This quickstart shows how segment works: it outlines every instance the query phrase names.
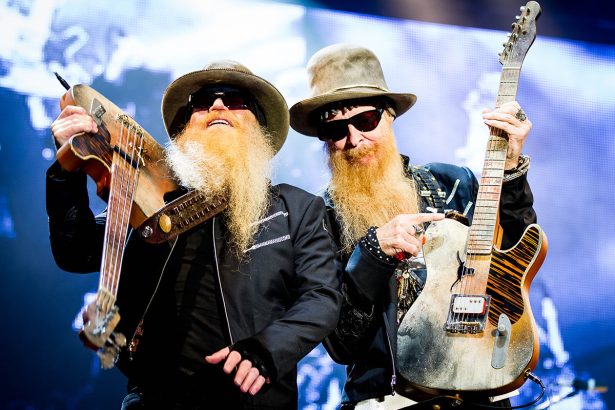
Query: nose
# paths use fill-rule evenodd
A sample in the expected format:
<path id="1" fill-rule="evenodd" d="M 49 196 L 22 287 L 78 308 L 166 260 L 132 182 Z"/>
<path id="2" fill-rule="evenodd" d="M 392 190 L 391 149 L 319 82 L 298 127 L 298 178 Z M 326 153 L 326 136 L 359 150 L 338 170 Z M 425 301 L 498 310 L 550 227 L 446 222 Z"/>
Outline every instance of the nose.
<path id="1" fill-rule="evenodd" d="M 212 104 L 209 110 L 209 111 L 216 110 L 227 110 L 229 109 L 225 106 L 223 101 L 221 97 L 219 97 L 215 99 L 215 100 Z"/>
<path id="2" fill-rule="evenodd" d="M 355 147 L 359 145 L 359 143 L 363 140 L 363 136 L 361 132 L 355 128 L 352 124 L 348 124 L 348 128 L 349 130 L 348 134 L 346 138 L 346 145 L 349 146 Z"/>

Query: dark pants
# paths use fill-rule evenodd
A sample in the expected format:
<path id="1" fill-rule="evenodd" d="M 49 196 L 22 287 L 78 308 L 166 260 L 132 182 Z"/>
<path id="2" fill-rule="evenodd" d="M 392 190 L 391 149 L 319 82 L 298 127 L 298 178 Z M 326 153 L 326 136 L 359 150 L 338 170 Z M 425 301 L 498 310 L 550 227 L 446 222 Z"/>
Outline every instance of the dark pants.
<path id="1" fill-rule="evenodd" d="M 132 386 L 122 403 L 122 410 L 203 410 L 224 408 L 229 409 L 241 409 L 245 407 L 238 387 L 234 385 L 231 378 L 220 371 L 215 373 L 187 375 L 180 373 L 164 381 L 158 380 L 150 382 L 142 382 Z"/>

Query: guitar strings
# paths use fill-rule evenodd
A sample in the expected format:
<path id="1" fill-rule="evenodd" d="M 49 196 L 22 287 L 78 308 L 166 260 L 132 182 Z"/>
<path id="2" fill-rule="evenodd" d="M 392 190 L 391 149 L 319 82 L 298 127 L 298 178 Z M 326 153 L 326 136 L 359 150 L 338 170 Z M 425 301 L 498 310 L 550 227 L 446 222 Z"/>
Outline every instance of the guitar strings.
<path id="1" fill-rule="evenodd" d="M 484 225 L 485 220 L 493 220 L 493 216 L 487 213 L 487 206 L 479 206 L 475 215 L 474 222 L 470 228 L 465 262 L 461 269 L 461 276 L 458 288 L 460 290 L 459 294 L 463 296 L 486 294 L 486 283 L 484 278 L 477 278 L 476 263 L 479 259 L 480 250 L 488 236 L 490 238 L 489 242 L 492 243 L 495 226 Z M 500 194 L 497 191 L 493 192 L 487 187 L 495 186 L 492 184 L 487 184 L 487 179 L 498 178 L 492 174 L 493 170 L 503 169 L 503 167 L 496 167 L 490 166 L 490 162 L 502 160 L 497 156 L 501 151 L 501 144 L 499 139 L 502 135 L 502 131 L 495 128 L 490 128 L 490 135 L 488 140 L 486 157 L 484 166 L 485 174 L 480 178 L 484 181 L 479 190 L 477 203 L 494 202 L 499 201 L 494 198 Z M 462 313 L 454 314 L 455 322 L 461 323 L 462 328 L 464 322 L 470 322 L 471 318 L 475 317 L 476 313 Z M 489 227 L 489 231 L 483 229 Z"/>
<path id="2" fill-rule="evenodd" d="M 504 131 L 500 129 L 489 127 L 490 131 L 487 147 L 487 152 L 483 168 L 488 175 L 483 175 L 481 178 L 499 179 L 499 188 L 494 192 L 488 192 L 483 183 L 479 189 L 477 202 L 480 203 L 487 197 L 492 196 L 498 196 L 494 199 L 489 197 L 489 201 L 495 201 L 497 206 L 494 208 L 494 212 L 498 213 L 499 207 L 499 197 L 501 193 L 501 185 L 504 166 L 496 167 L 495 169 L 499 175 L 491 175 L 492 167 L 487 167 L 488 161 L 506 161 L 507 147 L 507 138 Z M 483 286 L 475 287 L 477 281 L 479 286 L 482 282 L 474 278 L 475 272 L 471 273 L 478 258 L 475 253 L 470 251 L 481 239 L 473 223 L 470 227 L 466 252 L 466 260 L 461 262 L 459 282 L 454 285 L 455 292 L 463 296 L 467 295 L 478 294 Z M 486 213 L 484 209 L 477 207 L 478 215 L 476 215 L 481 222 L 488 220 L 494 221 L 494 225 L 491 228 L 492 234 L 490 243 L 493 243 L 493 235 L 495 235 L 495 223 L 494 216 L 490 213 Z M 457 313 L 453 311 L 452 314 L 453 322 L 463 324 L 469 317 L 470 313 Z M 500 85 L 504 81 L 503 76 L 506 68 L 505 67 L 500 76 Z M 487 271 L 487 280 L 484 284 L 484 293 L 486 297 L 488 275 Z M 509 54 L 505 56 L 505 61 L 509 62 Z M 504 153 L 504 158 L 499 158 L 498 154 Z M 513 33 L 519 30 L 517 25 L 513 30 Z"/>
<path id="3" fill-rule="evenodd" d="M 103 251 L 104 261 L 104 265 L 101 271 L 101 279 L 103 282 L 103 287 L 109 294 L 113 295 L 113 290 L 109 287 L 115 281 L 116 257 L 118 250 L 117 244 L 118 224 L 118 218 L 117 209 L 119 205 L 117 201 L 121 198 L 121 189 L 123 177 L 122 172 L 122 163 L 125 159 L 124 157 L 125 151 L 122 149 L 124 137 L 124 129 L 120 124 L 120 130 L 119 139 L 116 146 L 120 148 L 119 152 L 114 150 L 110 173 L 111 183 L 109 194 L 105 235 L 105 243 Z M 106 250 L 107 246 L 111 249 Z"/>
<path id="4" fill-rule="evenodd" d="M 117 295 L 117 290 L 123 257 L 123 251 L 125 246 L 126 234 L 128 229 L 134 194 L 138 178 L 138 173 L 140 164 L 139 157 L 142 147 L 143 139 L 137 128 L 134 124 L 130 123 L 127 133 L 127 142 L 125 146 L 132 148 L 129 154 L 127 149 L 123 149 L 123 153 L 124 160 L 122 164 L 123 169 L 121 181 L 121 189 L 123 193 L 120 197 L 122 202 L 121 207 L 121 216 L 118 222 L 119 224 L 120 234 L 117 238 L 117 247 L 118 251 L 115 256 L 116 260 L 113 278 L 113 282 L 110 287 L 113 295 Z M 139 142 L 137 137 L 141 137 Z M 124 125 L 122 125 L 122 130 L 124 129 Z"/>
<path id="5" fill-rule="evenodd" d="M 113 157 L 111 171 L 111 187 L 109 195 L 109 204 L 107 214 L 107 231 L 106 244 L 110 245 L 110 252 L 105 253 L 105 257 L 108 258 L 109 269 L 101 272 L 105 277 L 105 289 L 110 293 L 112 293 L 110 286 L 114 279 L 116 266 L 114 257 L 117 253 L 117 243 L 116 239 L 117 229 L 117 219 L 118 217 L 116 208 L 120 205 L 117 202 L 121 195 L 120 189 L 122 182 L 122 171 L 121 164 L 123 159 L 121 150 L 114 152 Z M 116 146 L 122 147 L 123 137 L 123 128 L 120 126 L 120 131 L 119 140 Z"/>
<path id="6" fill-rule="evenodd" d="M 143 143 L 143 136 L 136 127 L 132 126 L 125 132 L 125 126 L 120 122 L 120 132 L 118 144 L 118 151 L 114 151 L 111 169 L 111 187 L 109 195 L 109 204 L 107 214 L 106 239 L 103 251 L 104 258 L 101 270 L 101 287 L 109 292 L 111 297 L 107 302 L 104 311 L 108 311 L 116 297 L 119 280 L 124 248 L 134 194 L 138 179 L 138 172 L 140 164 L 138 156 L 142 149 Z M 106 246 L 110 246 L 112 253 L 107 252 Z M 131 148 L 130 154 L 126 146 Z M 140 141 L 136 142 L 137 136 Z"/>
<path id="7" fill-rule="evenodd" d="M 122 191 L 124 191 L 120 198 L 122 202 L 121 207 L 121 217 L 119 221 L 121 233 L 117 238 L 118 244 L 117 248 L 119 252 L 115 255 L 116 259 L 116 267 L 114 271 L 113 283 L 111 285 L 113 294 L 115 295 L 117 291 L 117 287 L 119 280 L 119 274 L 123 257 L 123 250 L 124 248 L 128 221 L 130 216 L 130 210 L 132 202 L 132 196 L 130 191 L 130 187 L 132 178 L 133 170 L 132 164 L 128 161 L 134 162 L 134 155 L 132 151 L 130 156 L 126 148 L 132 146 L 134 152 L 135 140 L 130 138 L 132 135 L 130 128 L 127 131 L 127 144 L 123 150 L 124 154 L 124 160 L 122 164 L 124 171 L 122 174 Z M 124 124 L 120 125 L 124 130 Z"/>

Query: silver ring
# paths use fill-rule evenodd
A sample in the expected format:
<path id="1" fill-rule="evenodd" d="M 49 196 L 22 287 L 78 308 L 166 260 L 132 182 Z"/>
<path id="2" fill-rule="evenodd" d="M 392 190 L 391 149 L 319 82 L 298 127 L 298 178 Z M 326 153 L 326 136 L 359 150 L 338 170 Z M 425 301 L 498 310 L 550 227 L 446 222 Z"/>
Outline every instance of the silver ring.
<path id="1" fill-rule="evenodd" d="M 413 225 L 413 226 L 415 230 L 415 236 L 417 236 L 423 233 L 424 231 L 424 229 L 419 225 Z"/>
<path id="2" fill-rule="evenodd" d="M 527 117 L 524 111 L 520 108 L 519 109 L 516 113 L 515 116 L 518 120 L 523 122 L 524 121 L 528 118 Z"/>

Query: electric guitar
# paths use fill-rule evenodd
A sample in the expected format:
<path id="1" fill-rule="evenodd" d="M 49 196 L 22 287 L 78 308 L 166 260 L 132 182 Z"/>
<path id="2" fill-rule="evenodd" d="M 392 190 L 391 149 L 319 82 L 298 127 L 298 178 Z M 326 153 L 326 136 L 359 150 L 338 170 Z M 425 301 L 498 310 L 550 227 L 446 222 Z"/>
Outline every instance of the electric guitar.
<path id="1" fill-rule="evenodd" d="M 80 84 L 71 87 L 58 75 L 59 80 L 68 89 L 61 100 L 61 109 L 71 104 L 85 108 L 100 128 L 97 134 L 76 134 L 57 151 L 57 159 L 64 169 L 71 171 L 81 169 L 93 178 L 97 186 L 97 194 L 107 202 L 107 210 L 99 284 L 95 300 L 87 305 L 82 312 L 83 326 L 79 333 L 84 344 L 97 352 L 103 368 L 113 367 L 121 349 L 126 346 L 126 337 L 115 329 L 120 320 L 119 308 L 116 304 L 124 248 L 129 226 L 137 227 L 165 206 L 164 194 L 176 190 L 177 186 L 164 160 L 163 148 L 148 133 L 110 101 L 90 87 Z"/>
<path id="2" fill-rule="evenodd" d="M 143 241 L 156 244 L 168 241 L 225 209 L 228 200 L 222 196 L 206 199 L 204 195 L 194 189 L 169 202 L 165 202 L 165 195 L 179 189 L 173 174 L 164 159 L 164 150 L 153 137 L 107 98 L 88 86 L 81 84 L 70 87 L 60 76 L 55 74 L 67 90 L 61 100 L 61 109 L 69 105 L 81 106 L 89 113 L 97 124 L 99 131 L 96 135 L 81 133 L 74 136 L 58 150 L 57 159 L 64 169 L 70 171 L 83 170 L 96 182 L 97 194 L 107 202 L 106 220 L 101 261 L 99 287 L 95 299 L 82 310 L 83 325 L 79 334 L 85 346 L 97 352 L 102 368 L 110 368 L 114 366 L 122 349 L 126 348 L 127 342 L 125 335 L 115 330 L 120 320 L 119 306 L 116 304 L 123 257 L 129 226 L 134 227 Z M 132 342 L 130 349 L 136 348 Z"/>
<path id="3" fill-rule="evenodd" d="M 508 144 L 506 134 L 496 129 L 491 129 L 472 225 L 469 227 L 452 218 L 432 223 L 426 232 L 427 241 L 423 248 L 428 273 L 424 289 L 404 317 L 398 329 L 397 344 L 397 366 L 399 374 L 414 388 L 432 394 L 452 394 L 480 392 L 491 396 L 511 391 L 522 385 L 528 372 L 534 369 L 538 360 L 539 348 L 537 330 L 530 307 L 528 295 L 531 282 L 545 258 L 547 245 L 546 236 L 538 225 L 529 225 L 515 247 L 502 251 L 496 247 L 501 239 L 501 229 L 498 223 L 498 211 Z M 515 100 L 522 61 L 535 38 L 536 31 L 535 22 L 541 11 L 538 2 L 530 1 L 521 10 L 499 60 L 503 64 L 496 106 Z"/>

